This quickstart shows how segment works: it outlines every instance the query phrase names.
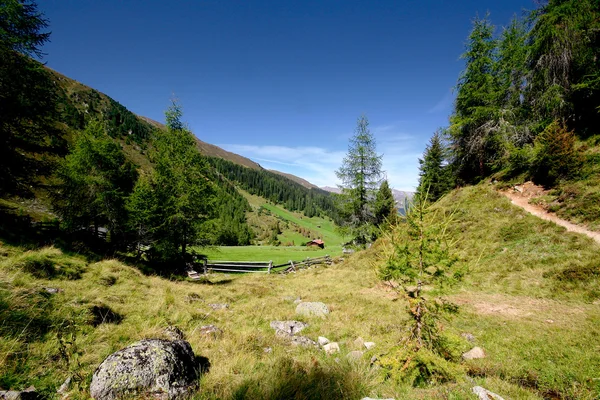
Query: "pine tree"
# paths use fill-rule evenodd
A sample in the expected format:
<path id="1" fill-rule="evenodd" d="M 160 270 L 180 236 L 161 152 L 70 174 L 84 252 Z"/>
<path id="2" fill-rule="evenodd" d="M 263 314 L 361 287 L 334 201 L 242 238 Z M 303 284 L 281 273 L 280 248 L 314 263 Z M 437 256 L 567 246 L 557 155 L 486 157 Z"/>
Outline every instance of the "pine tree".
<path id="1" fill-rule="evenodd" d="M 435 132 L 426 148 L 422 159 L 419 159 L 420 168 L 420 176 L 416 194 L 419 199 L 435 202 L 451 189 L 453 185 L 449 164 L 447 162 L 447 150 L 442 143 L 442 139 L 444 132 L 442 129 Z"/>
<path id="2" fill-rule="evenodd" d="M 365 244 L 369 237 L 372 225 L 375 221 L 373 206 L 375 190 L 378 188 L 381 176 L 381 156 L 377 154 L 375 139 L 368 128 L 369 124 L 366 116 L 361 116 L 358 120 L 354 135 L 350 140 L 348 152 L 340 169 L 336 171 L 336 175 L 341 181 L 342 216 L 345 226 L 358 243 Z"/>
<path id="3" fill-rule="evenodd" d="M 391 224 L 395 222 L 398 211 L 396 207 L 396 202 L 390 187 L 386 178 L 382 183 L 376 195 L 375 204 L 375 222 L 376 226 L 380 227 L 386 224 Z"/>

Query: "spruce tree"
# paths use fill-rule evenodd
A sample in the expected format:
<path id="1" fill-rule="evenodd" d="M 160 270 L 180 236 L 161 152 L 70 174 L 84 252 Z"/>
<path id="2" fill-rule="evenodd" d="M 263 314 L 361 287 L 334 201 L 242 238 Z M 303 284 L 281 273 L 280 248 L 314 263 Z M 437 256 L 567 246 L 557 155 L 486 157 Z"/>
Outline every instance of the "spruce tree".
<path id="1" fill-rule="evenodd" d="M 344 226 L 359 244 L 365 244 L 371 235 L 371 228 L 375 220 L 373 205 L 374 207 L 375 192 L 378 188 L 382 172 L 381 170 L 382 156 L 377 154 L 375 139 L 369 129 L 369 122 L 365 116 L 361 116 L 358 120 L 354 135 L 350 140 L 348 151 L 342 165 L 336 172 L 337 177 L 341 180 L 342 217 Z"/>
<path id="2" fill-rule="evenodd" d="M 436 201 L 452 188 L 453 182 L 449 164 L 447 162 L 447 151 L 442 142 L 443 131 L 439 130 L 435 132 L 426 148 L 422 159 L 419 159 L 420 168 L 420 173 L 419 184 L 417 188 L 417 197 L 422 200 L 426 200 L 432 202 Z"/>
<path id="3" fill-rule="evenodd" d="M 376 195 L 375 202 L 375 223 L 379 228 L 387 223 L 394 223 L 396 219 L 398 211 L 396 207 L 396 202 L 393 196 L 393 193 L 386 178 L 382 183 Z"/>

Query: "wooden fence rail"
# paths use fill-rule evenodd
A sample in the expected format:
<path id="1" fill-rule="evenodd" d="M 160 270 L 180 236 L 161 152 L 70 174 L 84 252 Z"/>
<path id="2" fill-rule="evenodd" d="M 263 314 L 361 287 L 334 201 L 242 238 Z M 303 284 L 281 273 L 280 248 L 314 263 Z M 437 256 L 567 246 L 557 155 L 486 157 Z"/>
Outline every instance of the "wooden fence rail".
<path id="1" fill-rule="evenodd" d="M 247 261 L 214 261 L 204 260 L 203 264 L 198 264 L 193 268 L 188 269 L 188 275 L 192 280 L 199 279 L 204 275 L 210 272 L 231 273 L 267 273 L 269 274 L 273 272 L 284 273 L 295 271 L 302 268 L 307 268 L 313 265 L 324 264 L 331 264 L 331 257 L 327 255 L 321 257 L 309 258 L 299 261 L 293 261 L 291 260 L 286 263 L 274 265 L 272 261 L 265 262 Z M 201 272 L 194 270 L 201 269 Z"/>

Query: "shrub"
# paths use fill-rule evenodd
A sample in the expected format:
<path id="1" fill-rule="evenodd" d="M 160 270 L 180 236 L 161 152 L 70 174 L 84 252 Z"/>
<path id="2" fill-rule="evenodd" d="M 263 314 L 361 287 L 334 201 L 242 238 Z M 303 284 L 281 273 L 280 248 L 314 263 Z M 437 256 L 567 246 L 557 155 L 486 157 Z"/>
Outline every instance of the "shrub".
<path id="1" fill-rule="evenodd" d="M 576 138 L 573 132 L 569 131 L 561 124 L 555 121 L 546 127 L 546 129 L 536 138 L 535 145 L 535 156 L 533 162 L 533 174 L 535 182 L 547 186 L 552 186 L 558 179 L 568 179 L 576 176 L 581 172 L 582 164 L 582 156 L 575 147 Z"/>

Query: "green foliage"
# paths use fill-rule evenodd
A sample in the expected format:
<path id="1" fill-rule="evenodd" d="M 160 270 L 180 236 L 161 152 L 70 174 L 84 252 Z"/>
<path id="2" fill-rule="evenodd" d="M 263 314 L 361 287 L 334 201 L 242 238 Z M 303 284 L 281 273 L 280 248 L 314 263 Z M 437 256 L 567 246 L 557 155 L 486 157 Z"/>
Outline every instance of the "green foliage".
<path id="1" fill-rule="evenodd" d="M 100 123 L 96 121 L 91 121 L 84 132 L 78 136 L 69 155 L 62 162 L 57 173 L 60 180 L 59 190 L 54 196 L 55 201 L 54 208 L 61 217 L 67 229 L 74 231 L 86 229 L 92 226 L 96 229 L 100 226 L 106 226 L 115 240 L 126 231 L 126 224 L 127 218 L 125 206 L 125 200 L 132 190 L 137 177 L 135 166 L 127 160 L 120 145 L 109 137 Z"/>
<path id="2" fill-rule="evenodd" d="M 375 139 L 369 129 L 369 122 L 365 115 L 358 119 L 354 135 L 350 140 L 347 154 L 343 161 L 342 165 L 336 172 L 337 177 L 342 181 L 342 192 L 339 197 L 341 202 L 341 216 L 345 227 L 350 233 L 358 244 L 363 244 L 370 240 L 370 233 L 373 232 L 372 226 L 375 222 L 374 205 L 375 192 L 379 186 L 382 173 L 381 168 L 381 162 L 382 156 L 377 154 Z"/>
<path id="3" fill-rule="evenodd" d="M 48 22 L 38 10 L 34 1 L 24 0 L 2 0 L 0 3 L 0 47 L 3 51 L 10 50 L 18 52 L 25 55 L 35 55 L 39 57 L 42 55 L 41 48 L 49 39 L 50 32 L 42 33 L 40 31 L 48 27 Z"/>
<path id="4" fill-rule="evenodd" d="M 426 198 L 431 202 L 435 202 L 451 189 L 453 185 L 453 178 L 451 172 L 450 166 L 447 161 L 449 149 L 442 144 L 442 136 L 445 133 L 442 129 L 435 132 L 425 150 L 423 159 L 419 159 L 420 168 L 420 176 L 416 194 L 417 197 Z"/>
<path id="5" fill-rule="evenodd" d="M 565 127 L 555 121 L 547 127 L 536 139 L 536 155 L 533 161 L 534 173 L 534 178 L 536 182 L 549 186 L 555 184 L 557 180 L 562 179 L 572 178 L 578 174 L 581 169 L 582 163 L 582 158 L 575 146 L 576 137 L 573 132 L 569 132 Z"/>
<path id="6" fill-rule="evenodd" d="M 396 206 L 396 202 L 393 196 L 393 194 L 386 178 L 382 183 L 376 194 L 374 207 L 375 221 L 375 225 L 379 227 L 386 225 L 395 223 L 398 213 Z"/>

